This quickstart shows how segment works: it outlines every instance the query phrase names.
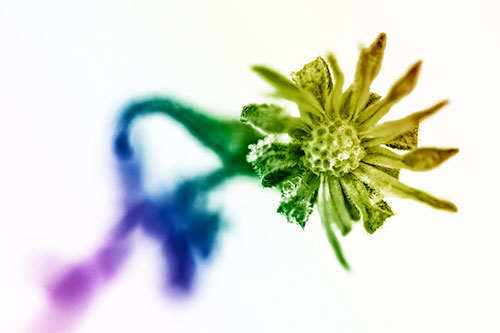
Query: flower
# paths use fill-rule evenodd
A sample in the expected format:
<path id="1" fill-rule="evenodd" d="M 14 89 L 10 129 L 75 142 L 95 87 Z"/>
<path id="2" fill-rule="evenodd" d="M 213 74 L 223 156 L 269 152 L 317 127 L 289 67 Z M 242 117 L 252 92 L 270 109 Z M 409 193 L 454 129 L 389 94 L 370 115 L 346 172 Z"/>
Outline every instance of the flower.
<path id="1" fill-rule="evenodd" d="M 436 167 L 459 151 L 455 148 L 417 148 L 419 125 L 422 120 L 432 115 L 449 102 L 442 101 L 429 108 L 400 119 L 379 124 L 379 120 L 390 110 L 392 106 L 412 91 L 416 84 L 422 61 L 414 64 L 390 89 L 385 99 L 370 90 L 370 86 L 380 70 L 387 37 L 382 32 L 370 46 L 361 50 L 353 83 L 343 92 L 344 77 L 333 54 L 327 54 L 326 59 L 319 57 L 291 75 L 292 81 L 266 66 L 253 66 L 253 70 L 275 88 L 274 96 L 295 102 L 301 117 L 294 117 L 283 108 L 273 104 L 251 104 L 243 107 L 240 119 L 267 133 L 266 137 L 250 147 L 250 152 L 247 158 L 260 178 L 263 187 L 279 187 L 282 196 L 278 211 L 292 223 L 296 223 L 303 228 L 317 203 L 322 224 L 339 261 L 345 268 L 349 268 L 337 238 L 335 228 L 344 236 L 350 232 L 353 222 L 362 220 L 367 233 L 373 233 L 382 226 L 385 220 L 394 214 L 383 195 L 390 194 L 419 201 L 435 208 L 454 212 L 458 210 L 454 204 L 404 184 L 398 180 L 400 170 L 425 171 Z M 400 155 L 393 150 L 407 150 L 406 154 Z"/>

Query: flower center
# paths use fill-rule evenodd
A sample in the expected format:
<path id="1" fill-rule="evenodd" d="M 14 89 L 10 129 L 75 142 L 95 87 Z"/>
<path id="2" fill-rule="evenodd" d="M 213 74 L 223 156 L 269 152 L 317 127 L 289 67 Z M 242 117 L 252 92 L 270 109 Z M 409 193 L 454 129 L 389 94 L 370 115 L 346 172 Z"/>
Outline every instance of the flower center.
<path id="1" fill-rule="evenodd" d="M 314 128 L 310 139 L 302 144 L 302 148 L 305 154 L 305 165 L 317 174 L 324 172 L 332 172 L 336 177 L 340 177 L 350 172 L 358 167 L 361 159 L 365 156 L 365 152 L 354 128 L 340 120 L 336 120 L 323 126 L 319 126 Z"/>

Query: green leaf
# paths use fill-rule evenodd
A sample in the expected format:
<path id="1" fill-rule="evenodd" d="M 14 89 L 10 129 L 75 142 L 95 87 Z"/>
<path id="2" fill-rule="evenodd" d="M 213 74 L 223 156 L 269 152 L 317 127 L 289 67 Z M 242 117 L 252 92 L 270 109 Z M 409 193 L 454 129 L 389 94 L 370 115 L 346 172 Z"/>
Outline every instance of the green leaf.
<path id="1" fill-rule="evenodd" d="M 323 118 L 324 112 L 320 103 L 307 91 L 297 86 L 287 78 L 274 70 L 261 65 L 251 67 L 254 71 L 269 83 L 276 89 L 276 96 L 284 98 L 296 103 L 299 109 L 301 116 L 305 120 L 309 119 L 309 113 Z"/>
<path id="2" fill-rule="evenodd" d="M 266 132 L 272 134 L 278 134 L 285 133 L 299 129 L 303 131 L 309 131 L 309 128 L 303 120 L 299 118 L 290 116 L 288 112 L 280 106 L 272 104 L 251 104 L 244 106 L 240 118 L 241 121 L 245 123 L 249 123 Z"/>
<path id="3" fill-rule="evenodd" d="M 278 208 L 277 212 L 285 216 L 289 223 L 295 223 L 304 228 L 313 210 L 313 207 L 316 200 L 319 184 L 319 178 L 312 173 L 307 173 L 302 176 L 297 176 L 284 182 L 281 187 L 282 195 L 281 203 Z"/>
<path id="4" fill-rule="evenodd" d="M 240 116 L 240 120 L 244 123 L 250 123 L 256 127 L 261 129 L 268 133 L 276 134 L 285 132 L 286 130 L 283 119 L 291 116 L 281 107 L 273 104 L 250 104 L 243 107 L 242 112 Z"/>
<path id="5" fill-rule="evenodd" d="M 327 64 L 323 58 L 317 57 L 315 60 L 307 64 L 299 71 L 291 74 L 292 80 L 300 87 L 312 94 L 320 104 L 324 108 L 328 101 L 329 96 L 333 86 L 330 72 Z"/>
<path id="6" fill-rule="evenodd" d="M 260 178 L 263 187 L 271 187 L 276 185 L 286 179 L 299 173 L 300 169 L 298 164 L 303 153 L 298 144 L 288 144 L 273 142 L 268 139 L 263 139 L 254 145 L 250 145 L 250 152 L 247 159 L 251 164 Z"/>
<path id="7" fill-rule="evenodd" d="M 362 162 L 358 168 L 353 171 L 354 175 L 371 186 L 375 187 L 386 193 L 395 195 L 404 198 L 409 198 L 429 205 L 435 208 L 445 210 L 452 212 L 457 212 L 457 207 L 452 202 L 437 198 L 420 190 L 410 187 L 402 183 L 398 180 L 371 166 Z"/>

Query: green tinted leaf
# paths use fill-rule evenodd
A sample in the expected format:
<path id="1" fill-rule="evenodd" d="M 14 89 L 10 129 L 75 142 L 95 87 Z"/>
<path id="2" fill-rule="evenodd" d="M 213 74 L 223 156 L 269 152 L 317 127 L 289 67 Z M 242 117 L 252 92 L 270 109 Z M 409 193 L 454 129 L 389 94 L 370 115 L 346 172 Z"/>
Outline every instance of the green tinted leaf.
<path id="1" fill-rule="evenodd" d="M 284 182 L 281 187 L 282 195 L 282 199 L 277 211 L 286 217 L 289 223 L 295 223 L 304 228 L 313 210 L 314 202 L 316 201 L 319 184 L 319 178 L 315 175 L 311 173 L 305 173 L 302 177 L 298 176 Z"/>
<path id="2" fill-rule="evenodd" d="M 333 86 L 330 72 L 326 63 L 321 57 L 317 57 L 315 60 L 307 64 L 299 71 L 292 74 L 292 78 L 296 85 L 304 89 L 313 95 L 320 104 L 324 108 L 327 103 L 329 96 Z"/>
<path id="3" fill-rule="evenodd" d="M 275 88 L 277 96 L 287 99 L 296 103 L 303 118 L 305 119 L 309 119 L 309 114 L 312 114 L 323 118 L 323 110 L 321 104 L 307 91 L 298 87 L 286 77 L 275 71 L 265 66 L 253 66 L 252 69 Z"/>
<path id="4" fill-rule="evenodd" d="M 299 118 L 290 116 L 288 112 L 280 106 L 272 104 L 250 104 L 245 106 L 244 105 L 240 118 L 240 120 L 245 123 L 249 123 L 266 132 L 272 134 L 277 134 L 286 133 L 293 130 L 298 129 L 305 131 L 308 131 L 309 129 L 305 122 Z"/>
<path id="5" fill-rule="evenodd" d="M 284 109 L 279 106 L 272 104 L 250 104 L 245 106 L 244 105 L 240 118 L 240 120 L 245 123 L 249 123 L 263 130 L 268 133 L 282 133 L 286 131 L 283 121 L 284 118 L 290 117 L 288 113 Z"/>
<path id="6" fill-rule="evenodd" d="M 298 164 L 303 153 L 300 149 L 300 146 L 295 144 L 286 144 L 274 142 L 266 140 L 260 140 L 256 145 L 250 145 L 250 152 L 247 159 L 251 164 L 260 178 L 263 187 L 271 187 L 276 185 L 287 178 L 295 175 L 300 171 Z"/>

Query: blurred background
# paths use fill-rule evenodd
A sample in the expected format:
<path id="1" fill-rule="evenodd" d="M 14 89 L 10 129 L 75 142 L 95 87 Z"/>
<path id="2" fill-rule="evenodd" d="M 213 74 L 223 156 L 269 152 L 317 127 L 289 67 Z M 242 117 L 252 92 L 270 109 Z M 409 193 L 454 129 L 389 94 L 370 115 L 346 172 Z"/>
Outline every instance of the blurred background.
<path id="1" fill-rule="evenodd" d="M 376 235 L 367 235 L 360 224 L 341 243 L 353 269 L 348 274 L 337 263 L 315 213 L 304 231 L 275 213 L 279 200 L 279 192 L 261 189 L 256 180 L 235 178 L 210 195 L 211 206 L 222 210 L 226 224 L 209 265 L 202 266 L 192 296 L 179 299 L 161 293 L 163 272 L 157 243 L 140 233 L 134 234 L 134 251 L 114 282 L 103 289 L 78 324 L 75 332 L 499 332 L 500 291 L 498 194 L 500 166 L 498 128 L 500 118 L 498 107 L 500 42 L 499 5 L 497 1 L 255 1 L 249 2 L 227 1 L 1 1 L 0 6 L 0 150 L 1 154 L 0 173 L 0 332 L 22 332 L 45 306 L 44 282 L 52 268 L 85 258 L 99 245 L 119 217 L 120 192 L 111 143 L 117 114 L 131 99 L 155 95 L 170 95 L 220 116 L 238 118 L 242 104 L 267 101 L 268 86 L 249 69 L 250 64 L 263 63 L 288 74 L 327 51 L 334 51 L 346 76 L 346 87 L 352 80 L 360 44 L 369 45 L 381 31 L 388 35 L 384 64 L 371 90 L 385 95 L 391 84 L 416 60 L 424 60 L 417 89 L 395 107 L 387 119 L 399 118 L 448 97 L 452 103 L 420 127 L 421 146 L 460 147 L 460 153 L 436 170 L 424 173 L 402 172 L 400 180 L 457 203 L 458 214 L 437 211 L 412 201 L 389 199 L 396 213 Z M 183 128 L 165 117 L 153 116 L 138 123 L 133 132 L 134 145 L 143 149 L 147 187 L 152 193 L 219 165 L 216 155 L 200 146 Z"/>

